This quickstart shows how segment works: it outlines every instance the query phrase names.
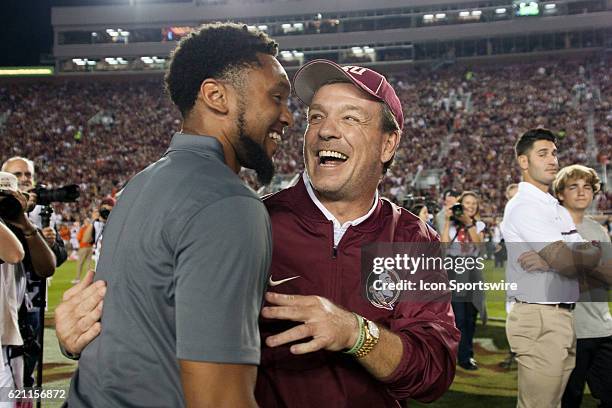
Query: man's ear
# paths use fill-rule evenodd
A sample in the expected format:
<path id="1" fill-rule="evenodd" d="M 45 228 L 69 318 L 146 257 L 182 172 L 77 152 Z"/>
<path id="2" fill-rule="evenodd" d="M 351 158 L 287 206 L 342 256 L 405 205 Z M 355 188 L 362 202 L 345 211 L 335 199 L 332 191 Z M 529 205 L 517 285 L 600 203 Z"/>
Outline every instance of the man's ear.
<path id="1" fill-rule="evenodd" d="M 524 154 L 517 157 L 517 161 L 521 170 L 524 171 L 525 171 L 528 169 L 529 165 L 529 160 L 527 155 Z"/>
<path id="2" fill-rule="evenodd" d="M 563 202 L 564 198 L 563 196 L 563 192 L 558 192 L 560 193 L 556 194 L 556 198 L 561 202 Z"/>
<path id="3" fill-rule="evenodd" d="M 401 134 L 399 130 L 394 131 L 385 133 L 383 136 L 384 139 L 381 151 L 381 162 L 385 163 L 392 159 L 395 154 L 400 142 Z"/>
<path id="4" fill-rule="evenodd" d="M 212 78 L 208 78 L 202 82 L 198 95 L 197 100 L 209 109 L 210 109 L 220 114 L 227 114 L 229 111 L 229 88 L 222 82 Z"/>

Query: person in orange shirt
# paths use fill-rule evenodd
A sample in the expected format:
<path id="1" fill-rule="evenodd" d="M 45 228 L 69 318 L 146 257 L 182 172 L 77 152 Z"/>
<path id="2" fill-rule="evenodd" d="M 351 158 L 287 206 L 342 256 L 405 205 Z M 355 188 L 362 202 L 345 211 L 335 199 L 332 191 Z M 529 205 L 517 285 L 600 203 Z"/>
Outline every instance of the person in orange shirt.
<path id="1" fill-rule="evenodd" d="M 75 278 L 71 283 L 79 283 L 83 270 L 84 265 L 86 270 L 90 265 L 93 248 L 92 242 L 84 240 L 84 233 L 87 228 L 91 223 L 90 223 L 89 219 L 86 218 L 77 235 L 77 239 L 79 243 L 79 247 L 77 255 L 77 261 L 76 274 Z"/>

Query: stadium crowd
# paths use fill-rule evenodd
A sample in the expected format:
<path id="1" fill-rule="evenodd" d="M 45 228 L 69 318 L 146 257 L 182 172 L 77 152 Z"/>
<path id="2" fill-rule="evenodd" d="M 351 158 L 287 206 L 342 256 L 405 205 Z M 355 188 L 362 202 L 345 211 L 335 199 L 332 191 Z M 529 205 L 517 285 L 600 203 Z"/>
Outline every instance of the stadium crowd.
<path id="1" fill-rule="evenodd" d="M 538 126 L 550 128 L 559 135 L 560 165 L 592 163 L 595 156 L 610 157 L 612 132 L 612 69 L 606 63 L 578 61 L 552 61 L 545 63 L 499 65 L 469 69 L 455 65 L 433 71 L 428 67 L 415 68 L 390 77 L 403 103 L 407 125 L 394 163 L 381 185 L 381 193 L 400 204 L 406 194 L 425 195 L 439 202 L 439 193 L 447 188 L 476 191 L 482 196 L 482 216 L 494 217 L 503 211 L 505 186 L 520 179 L 514 162 L 512 148 L 517 136 L 527 128 Z M 56 204 L 56 210 L 66 221 L 81 220 L 90 216 L 96 201 L 107 195 L 114 195 L 128 179 L 164 153 L 173 132 L 178 130 L 179 116 L 164 95 L 160 78 L 113 81 L 103 80 L 16 83 L 0 85 L 0 155 L 2 160 L 17 155 L 31 158 L 37 165 L 37 181 L 53 186 L 75 183 L 81 185 L 81 198 L 78 204 Z M 283 148 L 276 153 L 277 174 L 290 176 L 303 169 L 301 146 L 306 123 L 304 106 L 296 99 L 290 101 L 296 125 L 284 135 Z M 411 186 L 419 170 L 440 169 L 440 182 L 429 189 L 416 191 Z M 608 209 L 612 195 L 598 195 L 597 209 Z M 243 170 L 242 177 L 255 188 L 259 188 L 253 173 Z M 586 129 L 591 125 L 595 137 L 589 141 Z"/>

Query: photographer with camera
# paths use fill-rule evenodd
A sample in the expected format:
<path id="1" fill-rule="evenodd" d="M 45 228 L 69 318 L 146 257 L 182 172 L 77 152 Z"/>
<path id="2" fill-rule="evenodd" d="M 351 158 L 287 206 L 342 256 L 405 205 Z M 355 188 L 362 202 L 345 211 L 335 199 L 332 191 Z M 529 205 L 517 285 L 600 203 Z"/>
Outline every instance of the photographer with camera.
<path id="1" fill-rule="evenodd" d="M 448 248 L 448 255 L 456 257 L 478 257 L 480 249 L 478 245 L 470 245 L 484 242 L 484 231 L 486 226 L 479 218 L 479 196 L 473 191 L 464 191 L 450 208 L 446 208 L 444 225 L 441 234 L 441 242 L 451 244 Z M 478 367 L 473 357 L 473 340 L 476 324 L 477 314 L 480 313 L 482 321 L 486 322 L 487 317 L 485 300 L 483 291 L 473 290 L 469 295 L 465 293 L 453 293 L 452 305 L 455 316 L 456 327 L 461 331 L 461 338 L 458 351 L 458 365 L 467 370 L 477 370 Z M 482 272 L 476 269 L 472 269 L 460 274 L 449 271 L 449 279 L 455 279 L 464 283 L 482 281 Z"/>
<path id="2" fill-rule="evenodd" d="M 26 211 L 30 220 L 40 230 L 47 243 L 54 253 L 56 257 L 57 262 L 56 266 L 60 266 L 67 258 L 67 253 L 64 244 L 55 227 L 55 223 L 51 216 L 51 210 L 46 208 L 53 201 L 65 201 L 63 200 L 50 200 L 48 196 L 53 195 L 53 191 L 49 194 L 49 190 L 34 187 L 34 163 L 30 160 L 23 157 L 16 156 L 6 160 L 2 166 L 2 171 L 10 173 L 17 177 L 20 191 L 28 193 L 28 204 Z"/>
<path id="3" fill-rule="evenodd" d="M 10 224 L 17 236 L 24 239 L 25 258 L 23 264 L 27 280 L 27 295 L 21 305 L 19 313 L 19 321 L 21 333 L 24 340 L 24 347 L 21 351 L 24 355 L 24 386 L 29 387 L 34 386 L 33 373 L 38 361 L 37 385 L 41 385 L 42 379 L 42 352 L 44 311 L 46 304 L 46 279 L 54 274 L 56 267 L 60 266 L 67 258 L 67 253 L 63 242 L 56 229 L 51 217 L 53 212 L 50 206 L 51 202 L 64 201 L 73 201 L 78 195 L 78 191 L 69 186 L 61 189 L 49 190 L 41 186 L 34 187 L 34 163 L 27 158 L 16 156 L 5 161 L 2 166 L 2 171 L 10 173 L 17 178 L 19 191 L 27 197 L 27 206 L 11 218 L 5 218 Z"/>
<path id="4" fill-rule="evenodd" d="M 115 199 L 111 197 L 106 197 L 101 202 L 99 208 L 93 211 L 92 216 L 93 222 L 87 226 L 83 234 L 83 242 L 90 242 L 93 246 L 93 262 L 95 267 L 97 263 L 101 249 L 103 230 L 107 220 L 115 204 Z"/>
<path id="5" fill-rule="evenodd" d="M 25 345 L 27 337 L 23 334 L 19 315 L 20 307 L 26 299 L 26 264 L 43 274 L 52 273 L 55 262 L 55 258 L 39 231 L 32 225 L 24 214 L 28 204 L 28 194 L 19 191 L 17 178 L 10 173 L 0 171 L 0 241 L 1 245 L 0 258 L 11 263 L 0 262 L 0 341 L 2 348 L 2 357 L 0 361 L 0 387 L 19 388 L 24 387 L 24 370 L 26 349 Z M 0 403 L 2 407 L 7 406 Z M 6 251 L 9 256 L 5 256 Z"/>
<path id="6" fill-rule="evenodd" d="M 0 213 L 0 215 L 19 239 L 24 243 L 25 255 L 24 263 L 31 268 L 25 268 L 35 273 L 38 277 L 43 278 L 52 276 L 55 270 L 56 264 L 56 257 L 48 243 L 47 239 L 39 228 L 31 221 L 23 210 L 31 209 L 34 203 L 32 196 L 27 191 L 28 186 L 31 186 L 31 181 L 24 183 L 23 178 L 31 180 L 32 174 L 31 169 L 25 161 L 9 159 L 2 167 L 2 171 L 13 174 L 18 180 L 18 191 L 9 191 L 2 201 L 5 203 L 1 208 L 4 213 Z M 24 198 L 27 202 L 20 207 Z"/>

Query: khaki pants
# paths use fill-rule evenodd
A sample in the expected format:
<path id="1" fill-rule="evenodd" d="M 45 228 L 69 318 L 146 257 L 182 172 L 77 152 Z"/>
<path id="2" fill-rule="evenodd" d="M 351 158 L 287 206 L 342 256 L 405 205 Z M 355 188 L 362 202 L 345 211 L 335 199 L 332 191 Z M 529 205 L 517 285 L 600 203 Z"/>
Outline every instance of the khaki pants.
<path id="1" fill-rule="evenodd" d="M 551 306 L 534 304 L 515 303 L 508 315 L 506 327 L 506 332 L 511 349 L 516 355 L 518 366 L 518 396 L 517 407 L 524 408 L 552 408 L 561 406 L 561 398 L 570 375 L 575 365 L 576 340 L 573 315 L 571 311 Z"/>
<path id="2" fill-rule="evenodd" d="M 83 267 L 85 267 L 85 273 L 90 266 L 93 247 L 84 247 L 78 249 L 77 256 L 78 256 L 77 260 L 76 275 L 75 279 L 80 280 L 83 271 Z"/>

